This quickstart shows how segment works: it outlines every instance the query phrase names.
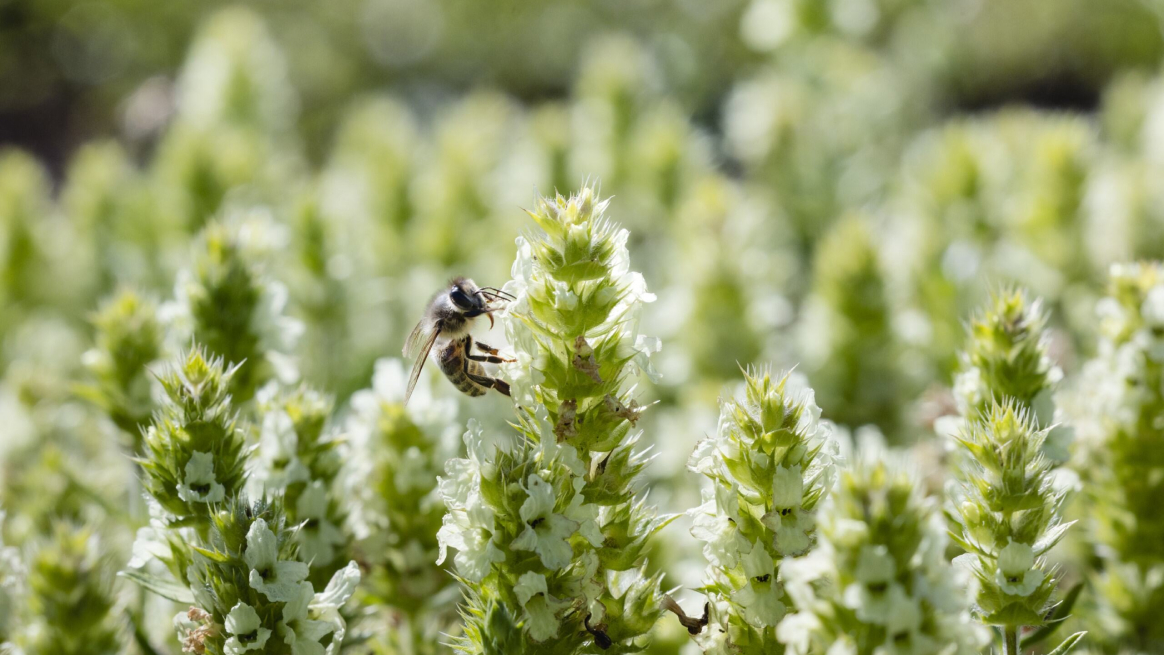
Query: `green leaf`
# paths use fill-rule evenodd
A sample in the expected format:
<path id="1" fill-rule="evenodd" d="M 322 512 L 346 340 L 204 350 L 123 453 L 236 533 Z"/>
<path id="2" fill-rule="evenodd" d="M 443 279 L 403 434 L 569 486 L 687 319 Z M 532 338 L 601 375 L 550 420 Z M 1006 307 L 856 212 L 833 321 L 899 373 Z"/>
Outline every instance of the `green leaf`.
<path id="1" fill-rule="evenodd" d="M 1062 624 L 1069 615 L 1084 586 L 1084 582 L 1078 582 L 1067 593 L 1062 601 L 1055 606 L 1047 620 L 1046 624 L 1023 638 L 1021 646 L 1024 650 L 1050 637 Z"/>
<path id="2" fill-rule="evenodd" d="M 1065 655 L 1085 636 L 1086 632 L 1082 631 L 1070 636 L 1066 639 L 1056 648 L 1047 655 Z"/>
<path id="3" fill-rule="evenodd" d="M 193 605 L 195 600 L 190 590 L 172 578 L 163 578 L 143 571 L 133 570 L 121 571 L 118 575 L 133 581 L 148 590 L 162 597 L 184 605 Z"/>
<path id="4" fill-rule="evenodd" d="M 192 546 L 192 550 L 215 562 L 222 563 L 228 563 L 232 561 L 232 558 L 227 554 L 211 550 L 196 546 Z"/>

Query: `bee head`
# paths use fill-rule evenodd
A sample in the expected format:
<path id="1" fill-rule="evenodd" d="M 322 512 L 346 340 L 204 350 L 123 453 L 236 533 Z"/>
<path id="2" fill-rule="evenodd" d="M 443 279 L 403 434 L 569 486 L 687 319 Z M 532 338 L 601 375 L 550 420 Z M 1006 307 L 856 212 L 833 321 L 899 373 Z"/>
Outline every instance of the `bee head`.
<path id="1" fill-rule="evenodd" d="M 457 309 L 466 313 L 485 309 L 486 302 L 476 284 L 470 279 L 459 277 L 452 281 L 449 296 L 450 300 Z"/>

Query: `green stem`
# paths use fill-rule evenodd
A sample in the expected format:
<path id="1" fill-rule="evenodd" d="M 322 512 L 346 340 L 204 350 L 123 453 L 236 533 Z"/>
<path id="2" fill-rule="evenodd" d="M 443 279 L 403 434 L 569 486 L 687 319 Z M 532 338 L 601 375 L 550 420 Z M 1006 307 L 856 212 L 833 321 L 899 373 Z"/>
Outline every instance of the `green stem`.
<path id="1" fill-rule="evenodd" d="M 1004 633 L 1005 645 L 1004 655 L 1020 655 L 1018 638 L 1019 632 L 1018 626 L 1006 626 Z"/>

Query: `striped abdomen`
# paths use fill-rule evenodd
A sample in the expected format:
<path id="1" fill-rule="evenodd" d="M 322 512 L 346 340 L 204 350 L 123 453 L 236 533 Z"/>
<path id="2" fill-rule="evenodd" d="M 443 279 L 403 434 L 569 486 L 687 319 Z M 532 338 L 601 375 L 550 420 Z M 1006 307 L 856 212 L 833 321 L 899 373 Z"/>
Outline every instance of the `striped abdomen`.
<path id="1" fill-rule="evenodd" d="M 470 373 L 477 376 L 485 376 L 486 372 L 479 362 L 466 359 L 464 349 L 465 339 L 456 339 L 449 342 L 440 352 L 439 361 L 441 370 L 457 389 L 470 396 L 480 396 L 486 393 L 487 389 L 476 383 L 466 375 L 466 370 Z"/>

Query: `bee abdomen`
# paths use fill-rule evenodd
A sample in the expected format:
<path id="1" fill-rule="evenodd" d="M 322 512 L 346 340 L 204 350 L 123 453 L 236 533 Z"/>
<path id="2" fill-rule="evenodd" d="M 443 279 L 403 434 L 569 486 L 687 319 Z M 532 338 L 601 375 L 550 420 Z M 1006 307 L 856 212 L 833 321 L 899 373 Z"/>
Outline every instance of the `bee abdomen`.
<path id="1" fill-rule="evenodd" d="M 459 391 L 474 397 L 483 395 L 488 391 L 476 383 L 466 375 L 466 370 L 475 375 L 483 375 L 484 372 L 479 363 L 471 360 L 465 361 L 460 343 L 454 341 L 441 353 L 440 366 L 442 371 L 450 381 Z"/>
<path id="2" fill-rule="evenodd" d="M 462 371 L 456 374 L 448 376 L 450 380 L 459 391 L 471 396 L 480 396 L 485 394 L 486 390 L 466 376 Z"/>

